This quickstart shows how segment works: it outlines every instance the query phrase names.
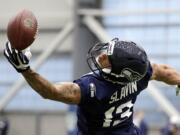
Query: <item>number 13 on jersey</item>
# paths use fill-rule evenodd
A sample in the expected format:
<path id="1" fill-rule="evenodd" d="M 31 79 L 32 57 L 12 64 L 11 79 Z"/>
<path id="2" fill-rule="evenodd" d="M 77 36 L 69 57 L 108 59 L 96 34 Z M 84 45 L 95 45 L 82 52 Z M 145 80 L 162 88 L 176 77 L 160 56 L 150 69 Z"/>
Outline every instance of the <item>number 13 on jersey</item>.
<path id="1" fill-rule="evenodd" d="M 114 106 L 109 109 L 105 112 L 105 117 L 103 125 L 103 127 L 110 127 L 111 125 L 114 126 L 118 125 L 120 123 L 126 119 L 122 119 L 125 118 L 129 118 L 132 114 L 131 107 L 132 109 L 133 105 L 132 101 L 129 101 L 125 103 L 120 105 L 121 106 L 116 107 Z M 115 115 L 118 114 L 120 114 L 120 118 L 116 120 L 113 121 L 113 114 L 115 111 Z M 124 109 L 127 108 L 124 112 L 123 109 Z"/>

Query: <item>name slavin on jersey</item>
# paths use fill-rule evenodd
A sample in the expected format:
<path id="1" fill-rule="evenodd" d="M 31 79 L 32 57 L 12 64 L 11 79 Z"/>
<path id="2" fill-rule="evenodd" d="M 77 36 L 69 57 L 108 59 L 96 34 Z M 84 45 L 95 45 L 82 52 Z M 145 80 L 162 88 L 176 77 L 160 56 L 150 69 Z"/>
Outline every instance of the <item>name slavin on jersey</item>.
<path id="1" fill-rule="evenodd" d="M 137 90 L 137 83 L 135 82 L 131 82 L 133 83 L 130 83 L 125 86 L 120 89 L 122 90 L 119 90 L 114 93 L 113 94 L 110 99 L 109 104 L 113 103 L 122 99 L 126 97 L 131 94 L 135 93 Z"/>

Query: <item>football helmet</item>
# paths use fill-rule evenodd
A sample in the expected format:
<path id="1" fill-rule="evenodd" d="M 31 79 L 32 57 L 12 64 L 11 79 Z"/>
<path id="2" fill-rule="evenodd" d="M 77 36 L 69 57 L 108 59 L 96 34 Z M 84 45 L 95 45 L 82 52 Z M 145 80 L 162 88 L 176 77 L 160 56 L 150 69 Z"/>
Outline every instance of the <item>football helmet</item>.
<path id="1" fill-rule="evenodd" d="M 93 72 L 97 75 L 102 77 L 105 79 L 114 83 L 122 84 L 124 85 L 131 82 L 137 81 L 143 78 L 146 74 L 149 62 L 146 53 L 143 48 L 139 46 L 135 43 L 131 41 L 121 41 L 117 38 L 113 38 L 110 42 L 106 43 L 100 43 L 96 44 L 91 48 L 89 49 L 87 57 L 87 62 L 92 72 Z M 101 53 L 104 53 L 108 55 L 108 58 L 111 65 L 111 68 L 104 68 L 102 69 L 99 64 L 97 59 L 98 57 Z"/>

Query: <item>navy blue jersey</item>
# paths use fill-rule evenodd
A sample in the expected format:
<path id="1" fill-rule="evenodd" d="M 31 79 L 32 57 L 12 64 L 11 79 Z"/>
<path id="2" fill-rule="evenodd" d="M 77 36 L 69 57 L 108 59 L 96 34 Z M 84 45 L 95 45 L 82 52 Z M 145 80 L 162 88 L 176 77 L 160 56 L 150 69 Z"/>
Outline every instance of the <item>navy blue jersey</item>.
<path id="1" fill-rule="evenodd" d="M 137 96 L 141 91 L 147 87 L 150 78 L 152 74 L 152 69 L 153 68 L 149 67 L 148 71 L 144 78 L 137 82 L 133 82 L 126 85 L 122 85 L 113 83 L 105 80 L 104 79 L 93 74 L 89 74 L 85 75 L 79 79 L 74 81 L 76 83 L 80 86 L 81 92 L 81 101 L 78 107 L 77 113 L 78 119 L 77 126 L 78 124 L 78 135 L 136 135 L 140 134 L 138 129 L 134 126 L 133 121 L 133 106 L 136 100 Z"/>

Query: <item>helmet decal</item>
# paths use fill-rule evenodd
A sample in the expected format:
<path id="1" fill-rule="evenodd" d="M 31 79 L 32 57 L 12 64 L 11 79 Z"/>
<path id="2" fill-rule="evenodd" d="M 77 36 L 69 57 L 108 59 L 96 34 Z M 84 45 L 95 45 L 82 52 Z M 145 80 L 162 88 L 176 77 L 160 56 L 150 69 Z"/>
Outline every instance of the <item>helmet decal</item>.
<path id="1" fill-rule="evenodd" d="M 136 72 L 129 68 L 124 68 L 121 73 L 121 74 L 122 77 L 126 77 L 130 82 L 139 80 L 144 76 L 142 75 L 137 72 Z"/>

